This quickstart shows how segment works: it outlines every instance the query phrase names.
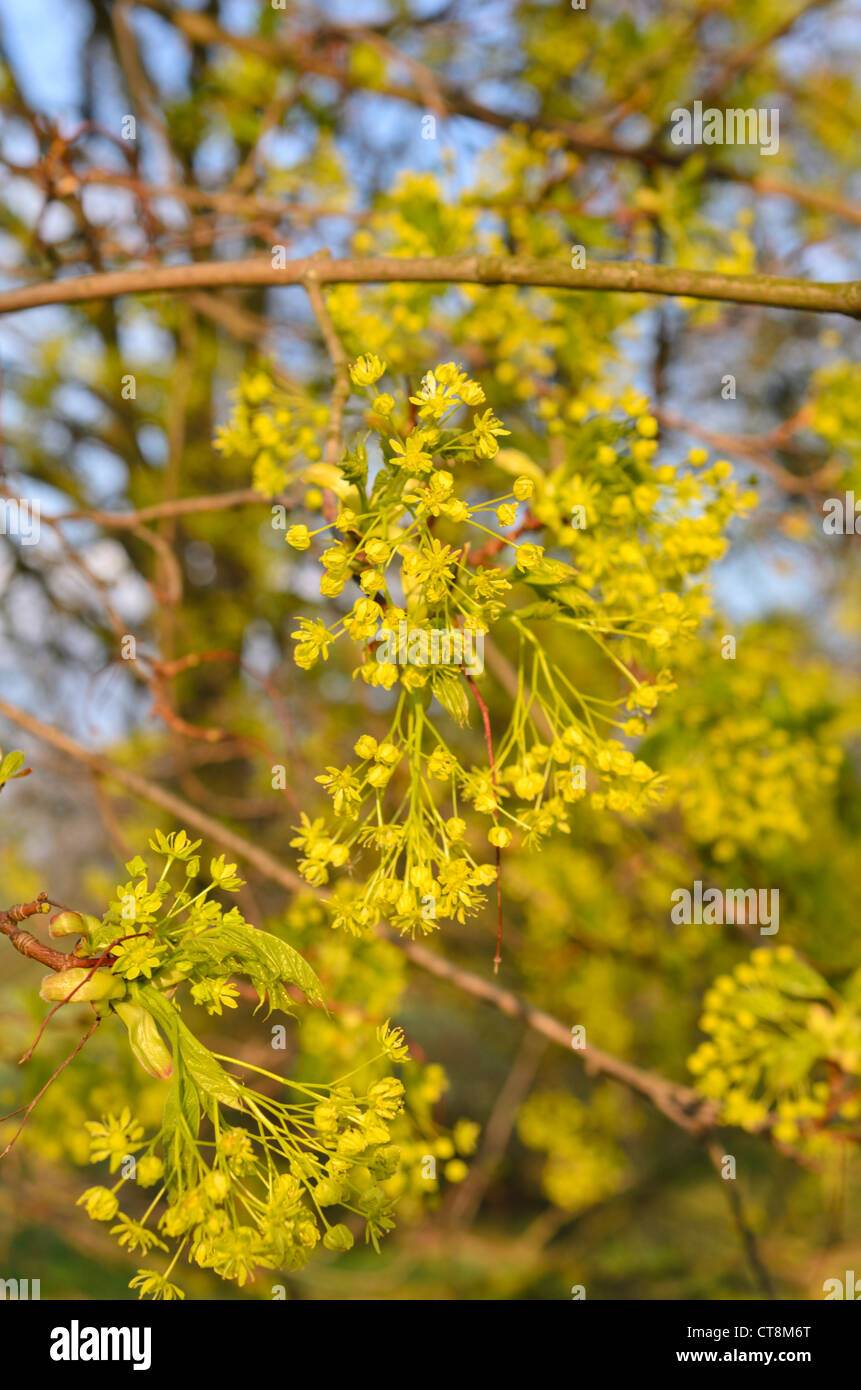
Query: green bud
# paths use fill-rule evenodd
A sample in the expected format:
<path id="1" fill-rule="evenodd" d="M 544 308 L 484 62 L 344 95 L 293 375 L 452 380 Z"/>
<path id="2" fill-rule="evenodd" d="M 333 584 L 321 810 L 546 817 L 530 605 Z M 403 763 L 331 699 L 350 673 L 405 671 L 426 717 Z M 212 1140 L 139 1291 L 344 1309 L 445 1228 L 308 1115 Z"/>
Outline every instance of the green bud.
<path id="1" fill-rule="evenodd" d="M 334 1251 L 345 1251 L 350 1249 L 355 1242 L 352 1234 L 346 1225 L 339 1223 L 329 1229 L 323 1239 L 324 1248 Z"/>
<path id="2" fill-rule="evenodd" d="M 140 1065 L 151 1075 L 159 1079 L 167 1079 L 173 1073 L 173 1060 L 152 1016 L 144 1007 L 136 1003 L 123 1002 L 115 1005 L 115 1010 L 127 1027 L 131 1049 Z"/>
<path id="3" fill-rule="evenodd" d="M 314 1199 L 320 1207 L 338 1204 L 344 1199 L 344 1189 L 342 1184 L 328 1177 L 321 1179 L 313 1190 Z"/>
<path id="4" fill-rule="evenodd" d="M 40 996 L 48 1002 L 63 1002 L 74 993 L 72 1002 L 89 1002 L 123 998 L 126 993 L 126 985 L 124 981 L 107 970 L 99 969 L 93 972 L 83 967 L 76 967 L 49 975 L 43 978 L 40 988 Z"/>
<path id="5" fill-rule="evenodd" d="M 75 947 L 74 953 L 81 956 L 90 957 L 109 944 L 110 937 L 105 937 L 105 929 L 101 921 L 91 914 L 75 914 L 80 916 L 81 925 L 79 929 L 82 934 L 81 939 Z M 94 940 L 101 940 L 102 948 L 95 948 L 92 944 Z"/>
<path id="6" fill-rule="evenodd" d="M 321 1133 L 328 1134 L 334 1134 L 338 1127 L 338 1108 L 329 1101 L 324 1101 L 316 1106 L 313 1113 L 314 1124 Z"/>
<path id="7" fill-rule="evenodd" d="M 66 910 L 52 916 L 49 923 L 49 934 L 53 939 L 71 935 L 82 935 L 84 930 L 83 920 L 80 914 Z"/>
<path id="8" fill-rule="evenodd" d="M 227 1176 L 219 1171 L 210 1171 L 204 1180 L 203 1186 L 207 1196 L 214 1202 L 221 1203 L 225 1201 L 230 1191 L 230 1182 Z"/>
<path id="9" fill-rule="evenodd" d="M 386 1206 L 387 1198 L 379 1186 L 374 1185 L 362 1192 L 358 1199 L 357 1205 L 362 1213 L 373 1216 L 379 1213 Z"/>
<path id="10" fill-rule="evenodd" d="M 400 1149 L 394 1145 L 388 1145 L 378 1149 L 374 1155 L 371 1164 L 371 1171 L 378 1180 L 384 1179 L 393 1175 L 400 1166 L 401 1154 Z"/>

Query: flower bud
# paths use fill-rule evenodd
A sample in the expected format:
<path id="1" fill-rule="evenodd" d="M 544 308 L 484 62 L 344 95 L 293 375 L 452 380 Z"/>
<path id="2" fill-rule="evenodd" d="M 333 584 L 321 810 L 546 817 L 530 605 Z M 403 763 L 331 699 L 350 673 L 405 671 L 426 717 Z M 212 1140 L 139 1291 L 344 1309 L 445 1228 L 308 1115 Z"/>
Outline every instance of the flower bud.
<path id="1" fill-rule="evenodd" d="M 391 773 L 386 767 L 380 764 L 377 764 L 370 769 L 366 775 L 367 782 L 376 789 L 381 789 L 385 787 L 390 779 Z"/>
<path id="2" fill-rule="evenodd" d="M 213 1201 L 219 1203 L 224 1202 L 230 1192 L 230 1182 L 224 1173 L 217 1171 L 210 1171 L 204 1180 L 203 1186 L 207 1196 Z"/>
<path id="3" fill-rule="evenodd" d="M 89 938 L 102 929 L 102 923 L 100 919 L 91 914 L 80 914 L 81 917 L 83 933 Z"/>
<path id="4" fill-rule="evenodd" d="M 346 1225 L 339 1223 L 329 1229 L 323 1239 L 324 1248 L 335 1251 L 347 1251 L 353 1246 L 354 1239 L 352 1234 Z"/>
<path id="5" fill-rule="evenodd" d="M 154 1155 L 146 1155 L 138 1161 L 136 1178 L 139 1185 L 145 1188 L 152 1186 L 161 1179 L 164 1173 L 164 1165 L 162 1160 Z"/>
<path id="6" fill-rule="evenodd" d="M 76 1205 L 84 1205 L 91 1220 L 106 1221 L 113 1219 L 119 1208 L 119 1203 L 115 1194 L 105 1187 L 93 1187 L 85 1191 L 77 1200 Z"/>
<path id="7" fill-rule="evenodd" d="M 127 1027 L 131 1049 L 139 1063 L 150 1075 L 160 1079 L 166 1079 L 173 1074 L 173 1061 L 172 1056 L 163 1039 L 151 1014 L 143 1007 L 137 1003 L 125 1002 L 116 1004 L 115 1010 Z"/>
<path id="8" fill-rule="evenodd" d="M 49 922 L 49 934 L 53 939 L 71 935 L 84 935 L 84 923 L 81 915 L 72 911 L 65 910 L 52 916 Z"/>
<path id="9" fill-rule="evenodd" d="M 314 1200 L 319 1207 L 340 1204 L 344 1198 L 344 1189 L 341 1183 L 327 1177 L 320 1180 L 313 1190 Z"/>
<path id="10" fill-rule="evenodd" d="M 125 982 L 107 970 L 99 969 L 93 972 L 83 967 L 76 967 L 45 976 L 40 987 L 40 997 L 49 1002 L 62 1002 L 72 997 L 72 1002 L 91 1002 L 122 998 L 126 992 Z"/>

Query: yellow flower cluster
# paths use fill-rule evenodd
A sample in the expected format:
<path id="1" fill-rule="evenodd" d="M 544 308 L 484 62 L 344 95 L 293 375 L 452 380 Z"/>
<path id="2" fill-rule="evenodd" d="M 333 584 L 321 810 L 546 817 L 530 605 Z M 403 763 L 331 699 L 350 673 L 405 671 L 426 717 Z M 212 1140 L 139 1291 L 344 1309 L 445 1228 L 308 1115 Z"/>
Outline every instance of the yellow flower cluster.
<path id="1" fill-rule="evenodd" d="M 326 407 L 295 391 L 287 393 L 266 370 L 257 369 L 243 375 L 233 395 L 234 404 L 229 421 L 217 429 L 214 447 L 227 457 L 244 461 L 252 467 L 252 486 L 264 497 L 273 497 L 282 493 L 291 477 L 322 457 L 321 438 L 328 416 Z"/>
<path id="2" fill-rule="evenodd" d="M 643 398 L 627 395 L 619 403 L 624 417 L 567 420 L 562 461 L 545 471 L 517 451 L 499 447 L 507 432 L 486 402 L 484 388 L 452 361 L 435 365 L 405 402 L 379 389 L 389 365 L 377 352 L 368 350 L 350 366 L 351 384 L 369 398 L 367 421 L 379 440 L 381 465 L 372 473 L 366 434 L 342 456 L 336 519 L 316 528 L 297 520 L 287 532 L 287 543 L 302 553 L 327 531 L 336 533 L 319 552 L 321 596 L 341 608 L 334 622 L 316 614 L 297 620 L 295 660 L 305 670 L 330 659 L 334 645 L 345 636 L 362 652 L 353 676 L 397 700 L 383 738 L 364 733 L 354 746 L 357 763 L 331 764 L 317 779 L 331 797 L 334 821 L 303 816 L 292 845 L 301 852 L 299 871 L 313 887 L 326 886 L 337 869 L 351 872 L 329 901 L 332 922 L 357 934 L 383 919 L 412 934 L 433 931 L 443 916 L 461 921 L 482 907 L 496 868 L 475 859 L 461 804 L 487 818 L 486 843 L 500 851 L 515 843 L 536 846 L 552 831 L 569 832 L 571 806 L 587 795 L 595 809 L 639 816 L 661 796 L 663 779 L 628 743 L 645 733 L 645 718 L 675 683 L 665 667 L 648 680 L 632 666 L 677 651 L 708 609 L 704 591 L 686 581 L 724 551 L 723 527 L 753 500 L 737 491 L 723 462 L 702 473 L 705 457 L 693 451 L 688 472 L 655 465 L 657 425 Z M 430 696 L 462 727 L 469 721 L 484 663 L 470 662 L 495 627 L 508 627 L 520 646 L 521 672 L 509 722 L 485 765 L 470 766 L 444 736 L 427 707 Z M 562 667 L 548 658 L 536 624 L 546 618 L 599 649 L 601 660 L 621 670 L 628 690 L 612 702 L 574 688 Z M 363 885 L 354 878 L 359 857 L 373 851 L 377 862 Z M 451 815 L 436 811 L 434 781 L 450 788 Z M 402 811 L 392 820 L 383 802 L 388 787 L 398 787 Z M 488 465 L 507 481 L 495 496 Z"/>
<path id="3" fill-rule="evenodd" d="M 788 946 L 758 949 L 730 975 L 719 976 L 705 996 L 701 1027 L 708 1037 L 687 1062 L 702 1093 L 720 1102 L 721 1121 L 752 1131 L 769 1127 L 777 1141 L 819 1152 L 846 1128 L 855 1126 L 861 1114 L 857 1093 L 861 1062 L 861 1015 L 858 1010 L 857 979 L 841 997 Z"/>

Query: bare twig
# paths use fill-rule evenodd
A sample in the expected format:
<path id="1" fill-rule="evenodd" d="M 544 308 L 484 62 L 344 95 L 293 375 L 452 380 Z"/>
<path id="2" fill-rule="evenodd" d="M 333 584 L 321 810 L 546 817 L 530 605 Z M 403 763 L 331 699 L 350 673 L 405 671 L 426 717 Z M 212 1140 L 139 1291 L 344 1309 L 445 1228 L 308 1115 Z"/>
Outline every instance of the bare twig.
<path id="1" fill-rule="evenodd" d="M 761 1257 L 755 1235 L 746 1218 L 742 1201 L 735 1179 L 722 1179 L 727 1190 L 727 1197 L 737 1231 L 755 1282 L 766 1299 L 775 1299 L 775 1292 L 770 1275 Z M 706 1145 L 709 1157 L 718 1174 L 722 1177 L 722 1169 L 723 1157 L 720 1146 L 715 1140 L 709 1140 Z"/>
<path id="2" fill-rule="evenodd" d="M 732 275 L 645 263 L 594 260 L 577 270 L 560 261 L 488 255 L 415 258 L 400 257 L 322 258 L 316 255 L 275 266 L 270 259 L 204 262 L 93 274 L 20 287 L 0 293 L 0 314 L 51 304 L 81 303 L 124 295 L 244 286 L 276 286 L 306 284 L 310 273 L 319 284 L 360 283 L 415 283 L 513 285 L 574 291 L 604 291 L 628 294 L 655 294 L 861 317 L 861 282 L 819 282 L 754 274 Z"/>
<path id="3" fill-rule="evenodd" d="M 12 1138 L 6 1146 L 0 1153 L 0 1160 L 8 1154 L 23 1130 L 32 1111 L 38 1102 L 63 1070 L 77 1055 L 99 1026 L 101 1019 L 97 1018 L 82 1037 L 74 1049 L 55 1070 L 48 1080 L 26 1107 L 22 1121 Z M 10 1116 L 1 1116 L 0 1121 L 10 1118 Z"/>
<path id="4" fill-rule="evenodd" d="M 464 1182 L 454 1189 L 449 1213 L 452 1221 L 462 1227 L 469 1225 L 477 1214 L 500 1159 L 511 1137 L 518 1109 L 528 1094 L 548 1042 L 540 1035 L 527 1029 L 498 1096 L 485 1129 L 481 1148 Z"/>

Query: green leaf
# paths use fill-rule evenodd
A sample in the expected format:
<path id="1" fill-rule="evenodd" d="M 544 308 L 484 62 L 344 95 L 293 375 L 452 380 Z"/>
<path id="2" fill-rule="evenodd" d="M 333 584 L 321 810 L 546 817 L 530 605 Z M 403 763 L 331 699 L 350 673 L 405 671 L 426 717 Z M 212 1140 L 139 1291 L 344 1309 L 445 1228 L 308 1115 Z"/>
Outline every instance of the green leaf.
<path id="1" fill-rule="evenodd" d="M 155 986 L 145 986 L 138 991 L 138 996 L 174 1042 L 174 1061 L 178 1071 L 187 1072 L 204 1099 L 235 1108 L 242 1108 L 242 1086 L 228 1074 L 214 1056 L 195 1036 L 182 1021 L 174 1007 Z M 211 1113 L 212 1106 L 205 1107 Z"/>
<path id="2" fill-rule="evenodd" d="M 261 995 L 287 983 L 298 985 L 311 1003 L 324 1005 L 323 988 L 313 969 L 293 947 L 272 934 L 247 925 L 223 923 L 214 929 L 184 943 L 182 952 L 188 959 L 217 967 L 219 973 L 240 973 L 249 977 Z"/>
<path id="3" fill-rule="evenodd" d="M 584 590 L 575 584 L 566 583 L 558 586 L 554 591 L 554 598 L 576 612 L 582 611 L 587 612 L 594 610 L 596 605 L 594 599 Z"/>
<path id="4" fill-rule="evenodd" d="M 0 763 L 0 784 L 13 778 L 25 762 L 25 754 L 17 749 L 6 754 Z"/>
<path id="5" fill-rule="evenodd" d="M 159 1079 L 167 1079 L 174 1072 L 171 1054 L 165 1045 L 153 1015 L 136 999 L 115 1002 L 114 1009 L 126 1026 L 132 1051 L 139 1063 L 150 1075 Z"/>
<path id="6" fill-rule="evenodd" d="M 827 1046 L 821 1038 L 801 1034 L 794 1037 L 775 1049 L 775 1057 L 769 1069 L 771 1081 L 774 1088 L 781 1091 L 794 1089 L 802 1084 L 812 1068 L 827 1052 Z"/>
<path id="7" fill-rule="evenodd" d="M 825 979 L 814 969 L 798 958 L 788 961 L 774 961 L 772 965 L 770 979 L 782 992 L 796 998 L 811 999 L 827 999 L 830 993 L 829 987 Z"/>
<path id="8" fill-rule="evenodd" d="M 173 1200 L 186 1189 L 194 1185 L 196 1178 L 196 1142 L 200 1121 L 200 1102 L 195 1084 L 180 1063 L 176 1068 L 163 1110 L 163 1155 L 168 1193 Z"/>

